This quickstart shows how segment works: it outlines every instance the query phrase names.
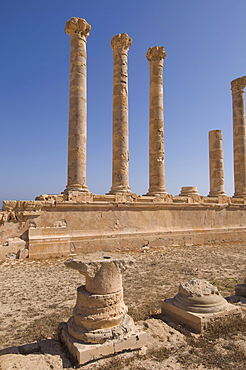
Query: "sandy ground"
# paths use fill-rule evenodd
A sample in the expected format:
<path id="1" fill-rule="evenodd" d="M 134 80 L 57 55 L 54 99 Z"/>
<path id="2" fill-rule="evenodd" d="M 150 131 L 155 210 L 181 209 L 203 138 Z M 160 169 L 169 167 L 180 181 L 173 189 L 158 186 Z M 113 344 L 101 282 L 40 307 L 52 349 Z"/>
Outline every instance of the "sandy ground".
<path id="1" fill-rule="evenodd" d="M 3 354 L 0 358 L 0 370 L 20 369 L 55 370 L 74 368 L 74 364 L 70 362 L 68 358 L 53 334 L 52 327 L 56 328 L 59 322 L 66 321 L 70 317 L 76 298 L 76 288 L 84 283 L 83 276 L 74 270 L 65 268 L 63 258 L 42 260 L 10 260 L 2 261 L 0 265 L 0 279 L 1 283 L 0 300 L 0 350 L 9 347 L 34 343 L 33 351 L 28 350 L 25 356 L 17 354 Z M 163 299 L 173 297 L 177 292 L 179 283 L 187 281 L 194 277 L 207 280 L 219 288 L 223 296 L 233 295 L 235 284 L 243 282 L 246 275 L 246 244 L 206 246 L 174 247 L 164 247 L 152 250 L 147 248 L 140 251 L 128 252 L 135 260 L 134 265 L 124 273 L 123 279 L 125 303 L 129 306 L 129 312 L 135 320 L 142 320 L 149 315 L 160 313 L 160 303 Z M 84 366 L 83 369 L 210 369 L 219 369 L 224 367 L 204 363 L 184 361 L 180 353 L 185 353 L 189 348 L 185 336 L 160 320 L 152 318 L 139 323 L 148 334 L 148 348 L 141 351 L 121 355 Z M 226 343 L 220 337 L 213 347 L 214 355 L 219 351 L 227 358 L 230 345 L 240 345 L 246 355 L 246 333 L 242 333 L 233 343 Z M 175 350 L 164 357 L 162 352 L 146 355 L 149 350 L 160 348 Z M 238 364 L 234 364 L 233 369 L 241 369 L 246 368 L 246 356 Z M 176 348 L 180 349 L 177 356 Z M 224 369 L 230 369 L 230 364 Z"/>

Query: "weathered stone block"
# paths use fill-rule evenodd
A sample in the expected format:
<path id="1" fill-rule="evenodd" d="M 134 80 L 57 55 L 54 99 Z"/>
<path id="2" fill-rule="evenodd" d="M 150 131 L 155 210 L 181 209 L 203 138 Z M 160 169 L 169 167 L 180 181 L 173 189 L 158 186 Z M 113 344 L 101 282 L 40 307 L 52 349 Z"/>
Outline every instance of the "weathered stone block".
<path id="1" fill-rule="evenodd" d="M 234 314 L 238 314 L 241 312 L 240 308 L 236 307 L 229 303 L 222 297 L 218 291 L 218 289 L 205 280 L 193 279 L 188 282 L 180 284 L 178 294 L 173 298 L 165 300 L 161 304 L 162 313 L 173 318 L 180 323 L 187 325 L 192 328 L 196 332 L 202 332 L 212 320 Z"/>

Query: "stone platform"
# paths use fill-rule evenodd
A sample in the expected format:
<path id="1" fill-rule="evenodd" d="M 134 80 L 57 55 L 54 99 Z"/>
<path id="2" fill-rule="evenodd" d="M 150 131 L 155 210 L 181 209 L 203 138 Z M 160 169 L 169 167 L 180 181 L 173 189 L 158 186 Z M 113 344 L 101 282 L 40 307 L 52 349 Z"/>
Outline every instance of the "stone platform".
<path id="1" fill-rule="evenodd" d="M 173 298 L 166 300 L 162 302 L 161 306 L 163 314 L 170 317 L 175 319 L 176 322 L 186 325 L 194 330 L 194 332 L 199 333 L 203 331 L 211 321 L 220 318 L 235 314 L 240 314 L 240 308 L 228 303 L 227 309 L 221 313 L 222 312 L 212 313 L 196 313 L 188 311 L 185 311 L 173 305 Z"/>
<path id="2" fill-rule="evenodd" d="M 125 351 L 130 351 L 139 349 L 147 344 L 147 337 L 146 332 L 140 331 L 136 326 L 131 333 L 127 335 L 122 338 L 109 341 L 102 344 L 86 344 L 74 339 L 68 332 L 67 325 L 66 323 L 62 323 L 59 325 L 60 333 L 60 340 L 65 344 L 69 351 L 76 360 L 79 365 L 82 365 L 91 361 L 97 360 L 101 358 L 116 354 Z"/>
<path id="3" fill-rule="evenodd" d="M 5 201 L 0 216 L 0 258 L 5 258 L 6 254 L 20 251 L 24 255 L 33 258 L 46 258 L 52 256 L 67 256 L 74 253 L 83 253 L 100 250 L 114 251 L 138 249 L 147 245 L 151 247 L 179 245 L 206 244 L 229 242 L 241 242 L 246 240 L 245 226 L 246 222 L 246 203 L 244 198 L 231 198 L 226 196 L 210 197 L 205 197 L 198 195 L 176 196 L 169 195 L 157 196 L 138 196 L 134 194 L 126 195 L 122 194 L 112 195 L 97 195 L 89 193 L 84 195 L 74 194 L 73 197 L 64 194 L 39 196 L 35 201 Z"/>

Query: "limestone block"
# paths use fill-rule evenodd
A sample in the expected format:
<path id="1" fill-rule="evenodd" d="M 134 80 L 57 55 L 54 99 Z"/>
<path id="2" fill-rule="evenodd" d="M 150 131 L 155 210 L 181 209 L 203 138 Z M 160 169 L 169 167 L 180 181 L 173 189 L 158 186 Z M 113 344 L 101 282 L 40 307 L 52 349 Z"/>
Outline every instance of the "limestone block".
<path id="1" fill-rule="evenodd" d="M 22 259 L 24 259 L 28 257 L 29 255 L 29 250 L 27 248 L 23 248 L 19 250 L 17 254 L 17 258 Z"/>
<path id="2" fill-rule="evenodd" d="M 18 237 L 14 237 L 12 238 L 8 238 L 6 242 L 6 246 L 7 245 L 11 248 L 15 249 L 17 248 L 21 248 L 25 247 L 26 243 L 26 241 Z"/>
<path id="3" fill-rule="evenodd" d="M 86 344 L 76 340 L 70 335 L 67 328 L 67 324 L 62 323 L 59 325 L 60 331 L 60 340 L 65 344 L 72 356 L 77 361 L 78 365 L 82 365 L 92 361 L 118 353 L 127 350 L 127 351 L 132 350 L 140 349 L 147 344 L 147 334 L 142 331 L 138 327 L 134 327 L 133 331 L 129 334 L 117 339 L 108 341 L 102 344 Z"/>

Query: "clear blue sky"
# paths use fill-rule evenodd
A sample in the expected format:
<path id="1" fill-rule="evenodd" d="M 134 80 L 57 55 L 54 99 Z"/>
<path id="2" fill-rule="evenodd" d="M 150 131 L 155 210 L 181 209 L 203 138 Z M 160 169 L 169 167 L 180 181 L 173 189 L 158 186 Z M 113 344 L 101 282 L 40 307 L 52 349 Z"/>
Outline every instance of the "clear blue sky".
<path id="1" fill-rule="evenodd" d="M 69 75 L 69 36 L 64 33 L 65 22 L 74 16 L 86 19 L 93 26 L 87 43 L 88 61 L 88 146 L 87 185 L 93 193 L 105 193 L 111 188 L 112 78 L 113 61 L 110 40 L 116 34 L 126 32 L 132 37 L 133 42 L 129 52 L 129 116 L 130 138 L 130 188 L 139 195 L 148 191 L 148 128 L 149 66 L 145 55 L 148 48 L 155 45 L 164 46 L 167 54 L 164 65 L 165 144 L 166 160 L 166 187 L 168 192 L 174 195 L 179 194 L 181 186 L 197 186 L 200 194 L 207 195 L 209 191 L 208 150 L 208 130 L 223 129 L 223 139 L 225 171 L 225 186 L 228 196 L 233 194 L 232 118 L 230 80 L 246 74 L 246 0 L 88 0 L 2 0 L 0 7 L 1 49 L 0 66 L 1 73 L 0 104 L 1 130 L 0 191 L 0 201 L 11 199 L 34 199 L 37 195 L 45 193 L 60 193 L 66 187 Z"/>

